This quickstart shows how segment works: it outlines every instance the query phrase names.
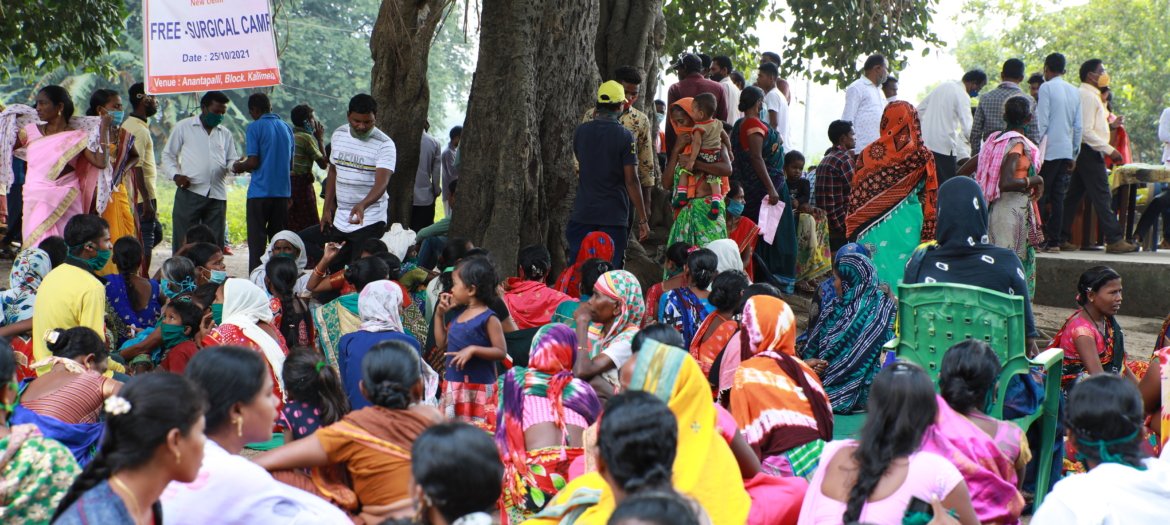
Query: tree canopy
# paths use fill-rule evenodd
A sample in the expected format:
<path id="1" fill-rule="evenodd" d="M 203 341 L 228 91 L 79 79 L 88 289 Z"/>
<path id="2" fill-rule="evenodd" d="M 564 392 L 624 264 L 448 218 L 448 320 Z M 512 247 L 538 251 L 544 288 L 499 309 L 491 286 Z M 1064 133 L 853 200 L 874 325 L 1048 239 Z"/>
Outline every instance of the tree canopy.
<path id="1" fill-rule="evenodd" d="M 1125 116 L 1134 155 L 1147 162 L 1156 162 L 1162 152 L 1156 133 L 1157 119 L 1170 101 L 1166 86 L 1170 85 L 1170 34 L 1157 29 L 1165 25 L 1170 8 L 1170 0 L 1091 0 L 1085 4 L 1057 9 L 1037 3 L 1012 4 L 982 0 L 969 3 L 968 14 L 976 19 L 1002 19 L 1005 24 L 995 26 L 994 34 L 985 34 L 969 29 L 957 48 L 957 57 L 963 68 L 982 67 L 993 77 L 1005 59 L 1015 57 L 1023 59 L 1031 72 L 1042 71 L 1044 57 L 1058 51 L 1066 56 L 1068 72 L 1064 78 L 1074 85 L 1079 82 L 1078 69 L 1085 60 L 1100 58 L 1112 78 L 1114 113 Z"/>
<path id="2" fill-rule="evenodd" d="M 97 69 L 107 64 L 104 56 L 118 46 L 123 21 L 127 12 L 124 0 L 5 0 L 0 5 L 0 35 L 4 35 L 0 48 L 0 63 L 7 63 L 22 73 L 37 74 L 60 67 Z M 10 74 L 12 70 L 5 68 L 5 75 Z"/>
<path id="3" fill-rule="evenodd" d="M 667 24 L 666 56 L 673 57 L 684 51 L 702 52 L 713 55 L 730 55 L 741 68 L 754 68 L 758 63 L 759 41 L 752 29 L 762 20 L 785 20 L 790 26 L 783 50 L 774 50 L 782 56 L 781 71 L 784 75 L 810 74 L 814 81 L 844 86 L 856 78 L 858 58 L 874 53 L 883 53 L 894 63 L 901 62 L 917 40 L 941 47 L 942 43 L 929 29 L 937 0 L 880 0 L 843 2 L 839 0 L 787 0 L 784 7 L 774 0 L 669 0 L 663 6 Z"/>

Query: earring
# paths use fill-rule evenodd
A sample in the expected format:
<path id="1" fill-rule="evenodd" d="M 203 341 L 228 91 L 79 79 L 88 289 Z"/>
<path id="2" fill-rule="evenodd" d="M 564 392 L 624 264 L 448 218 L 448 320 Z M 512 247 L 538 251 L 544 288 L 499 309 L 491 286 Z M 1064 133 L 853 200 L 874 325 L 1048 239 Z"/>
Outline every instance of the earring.
<path id="1" fill-rule="evenodd" d="M 180 465 L 181 461 L 181 451 L 176 450 L 175 453 L 175 463 Z"/>
<path id="2" fill-rule="evenodd" d="M 234 422 L 236 423 L 237 429 L 237 435 L 238 437 L 242 437 L 242 433 L 243 417 L 238 417 L 240 418 L 236 418 Z"/>

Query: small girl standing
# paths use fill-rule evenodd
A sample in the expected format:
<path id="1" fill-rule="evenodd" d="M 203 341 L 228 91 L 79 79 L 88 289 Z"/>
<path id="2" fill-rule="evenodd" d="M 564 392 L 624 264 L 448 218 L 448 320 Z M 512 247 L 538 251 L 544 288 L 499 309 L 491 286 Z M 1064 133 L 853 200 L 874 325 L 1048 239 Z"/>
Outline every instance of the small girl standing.
<path id="1" fill-rule="evenodd" d="M 187 296 L 179 296 L 163 307 L 160 329 L 162 337 L 161 349 L 157 362 L 160 368 L 165 371 L 178 374 L 182 374 L 185 370 L 187 364 L 199 349 L 194 338 L 199 334 L 202 320 L 204 316 L 204 309 L 195 303 Z"/>
<path id="2" fill-rule="evenodd" d="M 446 354 L 445 381 L 440 407 L 445 416 L 468 422 L 489 432 L 495 432 L 497 404 L 497 370 L 494 361 L 507 361 L 507 356 L 503 328 L 500 320 L 488 306 L 497 300 L 498 275 L 487 257 L 471 257 L 460 262 L 452 273 L 453 285 L 450 293 L 441 294 L 436 310 L 436 316 L 443 321 L 435 323 L 436 345 Z"/>
<path id="3" fill-rule="evenodd" d="M 303 348 L 292 351 L 285 361 L 283 368 L 283 377 L 288 398 L 279 416 L 281 424 L 284 428 L 286 443 L 299 439 L 311 434 L 319 428 L 330 425 L 338 421 L 349 412 L 349 403 L 341 385 L 341 380 L 336 370 L 327 364 L 323 355 L 309 349 Z"/>

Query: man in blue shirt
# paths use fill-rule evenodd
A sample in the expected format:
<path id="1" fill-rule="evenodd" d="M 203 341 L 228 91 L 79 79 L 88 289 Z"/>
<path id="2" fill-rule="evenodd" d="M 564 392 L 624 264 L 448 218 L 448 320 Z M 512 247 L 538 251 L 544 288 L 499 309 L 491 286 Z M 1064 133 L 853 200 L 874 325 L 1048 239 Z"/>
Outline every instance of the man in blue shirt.
<path id="1" fill-rule="evenodd" d="M 288 216 L 291 193 L 291 164 L 293 153 L 293 136 L 291 127 L 271 111 L 271 104 L 267 95 L 262 93 L 255 93 L 249 97 L 248 106 L 250 115 L 255 121 L 248 125 L 246 132 L 246 158 L 236 162 L 231 169 L 235 173 L 252 172 L 247 195 L 246 214 L 247 238 L 249 254 L 249 272 L 259 266 L 270 238 L 285 228 Z"/>
<path id="2" fill-rule="evenodd" d="M 574 263 L 581 243 L 588 234 L 595 231 L 605 232 L 614 242 L 614 266 L 621 269 L 629 233 L 630 203 L 634 206 L 639 240 L 645 240 L 649 234 L 647 214 L 643 203 L 640 183 L 635 170 L 637 162 L 634 137 L 619 121 L 626 100 L 624 87 L 616 81 L 607 81 L 599 87 L 594 119 L 576 127 L 573 140 L 574 151 L 579 167 L 579 184 L 573 208 L 566 230 L 569 264 Z"/>
<path id="3" fill-rule="evenodd" d="M 1064 55 L 1056 52 L 1046 56 L 1043 74 L 1045 81 L 1039 88 L 1039 99 L 1036 110 L 1036 126 L 1042 141 L 1047 140 L 1043 162 L 1039 174 L 1044 180 L 1044 191 L 1038 203 L 1045 235 L 1045 245 L 1042 250 L 1048 252 L 1059 252 L 1064 211 L 1064 201 L 1070 184 L 1070 175 L 1080 148 L 1082 137 L 1082 113 L 1078 90 L 1062 79 L 1067 64 Z"/>

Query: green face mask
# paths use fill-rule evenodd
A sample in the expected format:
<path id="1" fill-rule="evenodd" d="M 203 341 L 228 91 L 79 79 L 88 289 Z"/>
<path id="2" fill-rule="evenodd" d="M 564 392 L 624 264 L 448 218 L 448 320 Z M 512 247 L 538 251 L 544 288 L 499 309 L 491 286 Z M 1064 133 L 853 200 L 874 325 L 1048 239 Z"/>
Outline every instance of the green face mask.
<path id="1" fill-rule="evenodd" d="M 178 325 L 162 324 L 161 331 L 164 348 L 169 349 L 179 344 L 191 339 L 191 337 L 185 333 L 186 326 L 182 325 Z"/>
<path id="2" fill-rule="evenodd" d="M 110 260 L 112 255 L 112 250 L 97 250 L 95 257 L 85 261 L 87 266 L 93 271 L 96 272 L 102 270 Z"/>
<path id="3" fill-rule="evenodd" d="M 201 113 L 200 120 L 203 125 L 208 128 L 214 128 L 221 124 L 224 119 L 224 115 L 216 113 Z"/>
<path id="4" fill-rule="evenodd" d="M 223 312 L 223 303 L 213 304 L 210 307 L 212 315 L 213 321 L 218 325 L 222 324 Z"/>
<path id="5" fill-rule="evenodd" d="M 372 129 L 361 133 L 357 132 L 350 126 L 350 133 L 353 138 L 360 140 L 367 140 L 370 136 L 372 132 Z"/>

